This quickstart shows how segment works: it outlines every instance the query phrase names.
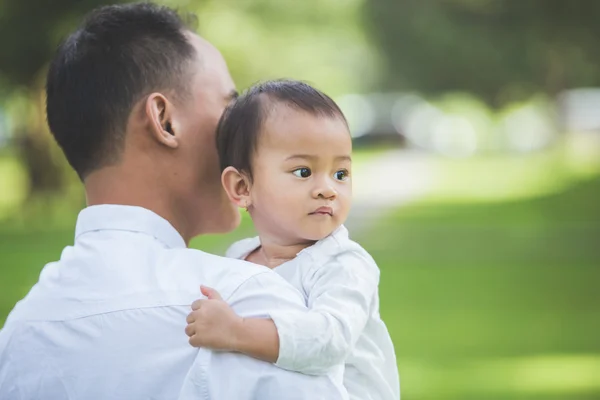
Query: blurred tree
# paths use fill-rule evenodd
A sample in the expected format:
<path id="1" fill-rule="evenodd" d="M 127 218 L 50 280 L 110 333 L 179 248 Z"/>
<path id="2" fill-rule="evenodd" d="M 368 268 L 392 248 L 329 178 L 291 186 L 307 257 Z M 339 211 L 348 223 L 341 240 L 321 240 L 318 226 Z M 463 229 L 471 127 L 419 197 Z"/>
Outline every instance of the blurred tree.
<path id="1" fill-rule="evenodd" d="M 14 1 L 3 0 L 0 4 L 0 75 L 2 83 L 2 89 L 10 100 L 15 95 L 21 100 L 25 98 L 25 106 L 18 108 L 12 117 L 16 142 L 21 152 L 23 162 L 28 172 L 30 196 L 39 193 L 56 192 L 66 184 L 61 168 L 63 164 L 56 158 L 56 149 L 46 128 L 44 99 L 42 95 L 44 82 L 44 68 L 61 38 L 76 24 L 84 13 L 99 5 L 108 3 L 102 0 L 27 0 Z"/>
<path id="2" fill-rule="evenodd" d="M 241 89 L 259 80 L 285 77 L 308 81 L 333 96 L 356 92 L 369 91 L 377 80 L 378 68 L 377 50 L 370 42 L 362 24 L 363 0 L 263 0 L 241 1 L 203 0 L 185 7 L 197 13 L 199 20 L 199 32 L 220 50 L 227 61 L 232 75 Z M 182 0 L 169 0 L 174 4 Z"/>
<path id="3" fill-rule="evenodd" d="M 307 80 L 333 95 L 338 95 L 353 91 L 368 91 L 377 78 L 377 50 L 370 44 L 361 24 L 362 0 L 306 0 L 301 2 L 274 0 L 258 0 L 239 2 L 212 0 L 154 0 L 159 3 L 197 13 L 199 21 L 199 32 L 222 51 L 229 65 L 231 72 L 241 89 L 260 79 L 286 77 Z M 84 13 L 99 5 L 127 1 L 121 0 L 0 0 L 0 90 L 7 91 L 5 105 L 11 110 L 13 130 L 22 151 L 22 160 L 27 169 L 32 194 L 49 190 L 60 191 L 65 184 L 61 170 L 66 165 L 47 132 L 44 109 L 43 90 L 45 66 L 60 39 L 76 25 Z"/>
<path id="4" fill-rule="evenodd" d="M 581 0 L 537 0 L 515 1 L 489 0 L 445 0 L 433 1 L 411 0 L 365 0 L 366 20 L 376 42 L 381 47 L 387 70 L 379 84 L 386 89 L 401 90 L 413 89 L 431 93 L 450 91 L 467 91 L 479 96 L 492 106 L 498 107 L 509 102 L 523 99 L 537 92 L 553 95 L 565 88 L 600 84 L 600 54 L 597 50 L 597 39 L 600 35 L 600 2 Z"/>

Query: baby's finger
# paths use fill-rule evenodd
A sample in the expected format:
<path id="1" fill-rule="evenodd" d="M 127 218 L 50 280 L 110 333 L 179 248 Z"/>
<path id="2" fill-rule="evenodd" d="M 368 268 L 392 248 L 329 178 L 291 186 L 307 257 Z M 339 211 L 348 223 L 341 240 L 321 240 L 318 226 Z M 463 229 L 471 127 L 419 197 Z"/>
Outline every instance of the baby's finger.
<path id="1" fill-rule="evenodd" d="M 222 298 L 218 292 L 214 289 L 213 288 L 202 285 L 201 286 L 201 292 L 209 299 L 222 300 Z"/>
<path id="2" fill-rule="evenodd" d="M 192 324 L 188 324 L 185 329 L 185 332 L 187 336 L 192 337 L 195 333 L 195 326 Z"/>
<path id="3" fill-rule="evenodd" d="M 200 344 L 198 341 L 198 336 L 196 335 L 192 335 L 191 337 L 190 335 L 188 342 L 191 346 L 196 347 L 200 347 L 201 342 Z"/>
<path id="4" fill-rule="evenodd" d="M 200 299 L 193 302 L 191 306 L 192 310 L 196 311 L 197 310 L 201 308 L 202 303 L 207 300 L 204 300 Z"/>
<path id="5" fill-rule="evenodd" d="M 186 320 L 187 323 L 190 324 L 194 322 L 195 322 L 195 316 L 193 312 L 192 312 L 187 315 Z"/>

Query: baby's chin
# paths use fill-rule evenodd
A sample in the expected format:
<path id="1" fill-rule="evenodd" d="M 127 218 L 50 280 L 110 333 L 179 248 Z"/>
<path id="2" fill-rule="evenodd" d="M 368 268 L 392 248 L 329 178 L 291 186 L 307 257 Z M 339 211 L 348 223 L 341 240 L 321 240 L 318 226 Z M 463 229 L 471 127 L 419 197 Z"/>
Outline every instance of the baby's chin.
<path id="1" fill-rule="evenodd" d="M 303 229 L 302 235 L 302 239 L 309 241 L 317 241 L 321 240 L 325 238 L 334 232 L 342 224 L 331 225 L 327 223 L 327 226 L 315 227 L 311 227 L 307 229 Z"/>

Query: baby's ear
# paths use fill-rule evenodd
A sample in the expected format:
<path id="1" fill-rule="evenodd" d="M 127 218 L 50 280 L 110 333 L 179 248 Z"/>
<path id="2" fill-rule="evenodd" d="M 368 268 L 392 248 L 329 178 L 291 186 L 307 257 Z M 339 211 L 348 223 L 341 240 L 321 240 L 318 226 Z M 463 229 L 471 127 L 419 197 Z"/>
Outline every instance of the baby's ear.
<path id="1" fill-rule="evenodd" d="M 248 176 L 242 172 L 231 166 L 229 166 L 223 171 L 221 179 L 222 180 L 222 184 L 231 202 L 241 208 L 248 208 L 251 204 L 250 196 L 251 182 Z"/>

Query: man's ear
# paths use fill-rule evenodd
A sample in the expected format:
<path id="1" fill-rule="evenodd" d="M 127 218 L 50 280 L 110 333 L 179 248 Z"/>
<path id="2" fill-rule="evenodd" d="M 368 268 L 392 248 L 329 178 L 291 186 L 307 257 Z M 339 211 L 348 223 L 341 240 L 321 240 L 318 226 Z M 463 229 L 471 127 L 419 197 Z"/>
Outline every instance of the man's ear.
<path id="1" fill-rule="evenodd" d="M 165 96 L 159 93 L 152 93 L 147 98 L 145 106 L 145 110 L 150 126 L 150 130 L 157 141 L 166 146 L 174 149 L 179 146 L 179 138 L 176 133 L 175 125 L 173 121 L 173 105 Z"/>
<path id="2" fill-rule="evenodd" d="M 221 178 L 223 186 L 231 202 L 241 208 L 247 208 L 251 206 L 251 198 L 250 196 L 251 182 L 247 175 L 237 170 L 237 169 L 229 165 L 223 172 Z"/>

